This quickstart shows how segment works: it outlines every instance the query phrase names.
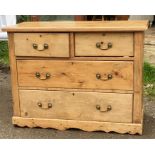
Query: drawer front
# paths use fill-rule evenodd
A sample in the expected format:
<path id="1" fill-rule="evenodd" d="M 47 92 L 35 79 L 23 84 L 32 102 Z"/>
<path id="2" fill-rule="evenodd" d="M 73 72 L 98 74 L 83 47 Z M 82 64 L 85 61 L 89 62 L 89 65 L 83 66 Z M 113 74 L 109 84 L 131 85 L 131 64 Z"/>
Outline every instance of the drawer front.
<path id="1" fill-rule="evenodd" d="M 69 34 L 67 33 L 15 33 L 14 35 L 15 51 L 15 55 L 18 56 L 35 56 L 52 57 L 69 57 Z"/>
<path id="2" fill-rule="evenodd" d="M 68 88 L 81 88 L 104 89 L 108 89 L 113 90 L 111 89 L 126 90 L 133 90 L 133 62 L 129 61 L 124 62 L 122 61 L 67 61 L 35 60 L 18 60 L 17 62 L 18 78 L 19 86 L 28 86 L 41 87 Z"/>
<path id="3" fill-rule="evenodd" d="M 133 56 L 133 33 L 76 33 L 75 36 L 75 56 Z"/>
<path id="4" fill-rule="evenodd" d="M 19 91 L 20 99 L 21 117 L 36 118 L 40 118 L 63 119 L 74 120 L 95 121 L 99 121 L 122 122 L 132 122 L 132 94 L 124 94 L 108 93 L 86 92 L 78 92 L 52 91 L 30 90 L 21 90 Z"/>

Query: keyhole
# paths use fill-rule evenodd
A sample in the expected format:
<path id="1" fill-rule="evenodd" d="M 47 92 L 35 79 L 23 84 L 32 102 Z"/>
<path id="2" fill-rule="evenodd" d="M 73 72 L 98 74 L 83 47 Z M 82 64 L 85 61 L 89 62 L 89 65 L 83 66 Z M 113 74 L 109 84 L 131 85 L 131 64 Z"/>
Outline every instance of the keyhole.
<path id="1" fill-rule="evenodd" d="M 25 112 L 25 116 L 28 116 L 28 112 Z"/>

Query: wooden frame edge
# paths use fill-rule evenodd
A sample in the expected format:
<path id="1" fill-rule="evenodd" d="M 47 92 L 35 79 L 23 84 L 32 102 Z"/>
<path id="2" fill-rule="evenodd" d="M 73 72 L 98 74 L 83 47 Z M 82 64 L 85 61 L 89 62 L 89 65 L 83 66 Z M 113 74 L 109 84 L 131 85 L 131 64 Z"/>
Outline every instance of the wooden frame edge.
<path id="1" fill-rule="evenodd" d="M 9 55 L 10 66 L 11 74 L 11 82 L 12 88 L 13 104 L 13 112 L 15 116 L 20 116 L 20 106 L 19 99 L 18 84 L 17 66 L 15 53 L 14 40 L 14 33 L 8 33 L 8 38 L 10 39 L 8 39 Z"/>
<path id="2" fill-rule="evenodd" d="M 134 35 L 134 43 L 135 41 L 134 48 L 134 52 L 135 56 L 134 63 L 134 94 L 133 111 L 133 123 L 142 123 L 143 109 L 143 78 L 143 50 L 144 32 L 135 32 Z"/>
<path id="3" fill-rule="evenodd" d="M 69 35 L 69 48 L 70 52 L 68 53 L 70 53 L 70 57 L 68 59 L 74 58 L 75 54 L 74 55 L 75 48 L 74 35 L 74 33 L 70 32 Z"/>
<path id="4" fill-rule="evenodd" d="M 53 119 L 32 118 L 30 118 L 14 117 L 12 119 L 13 124 L 21 127 L 25 127 L 26 126 L 31 128 L 35 127 L 48 128 L 54 128 L 60 130 L 65 130 L 71 128 L 77 128 L 86 131 L 99 131 L 112 132 L 112 131 L 123 134 L 125 133 L 134 134 L 138 134 L 142 135 L 142 124 L 123 123 L 102 122 L 92 121 L 85 121 L 71 120 Z"/>

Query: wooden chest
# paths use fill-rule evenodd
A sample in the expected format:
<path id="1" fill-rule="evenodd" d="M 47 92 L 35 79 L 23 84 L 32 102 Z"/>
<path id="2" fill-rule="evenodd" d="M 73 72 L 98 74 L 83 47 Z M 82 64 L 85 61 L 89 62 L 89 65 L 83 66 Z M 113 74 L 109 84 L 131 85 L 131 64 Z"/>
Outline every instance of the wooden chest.
<path id="1" fill-rule="evenodd" d="M 13 105 L 13 124 L 20 126 L 51 128 L 55 128 L 60 130 L 64 130 L 70 128 L 78 128 L 87 131 L 94 131 L 98 130 L 107 132 L 114 131 L 119 133 L 142 134 L 143 116 L 143 110 L 142 97 L 143 89 L 142 76 L 143 54 L 143 45 L 144 31 L 148 26 L 148 21 L 130 21 L 90 22 L 69 22 L 30 22 L 18 24 L 15 26 L 4 28 L 3 30 L 8 32 L 9 40 L 9 47 L 12 83 Z"/>

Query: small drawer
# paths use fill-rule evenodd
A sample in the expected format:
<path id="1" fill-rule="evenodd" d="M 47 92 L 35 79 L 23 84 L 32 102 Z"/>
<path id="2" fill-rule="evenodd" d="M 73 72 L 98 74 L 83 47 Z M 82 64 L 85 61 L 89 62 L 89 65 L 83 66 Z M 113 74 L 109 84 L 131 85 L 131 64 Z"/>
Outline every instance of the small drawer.
<path id="1" fill-rule="evenodd" d="M 44 87 L 49 88 L 47 87 L 60 88 L 73 88 L 98 89 L 121 90 L 133 90 L 133 62 L 129 61 L 71 61 L 65 60 L 67 61 L 53 60 L 54 61 L 48 60 L 18 60 L 17 62 L 18 78 L 19 86 L 38 87 Z"/>
<path id="2" fill-rule="evenodd" d="M 53 57 L 69 57 L 69 34 L 67 33 L 15 33 L 14 35 L 15 51 L 15 55 L 18 56 L 28 56 Z"/>
<path id="3" fill-rule="evenodd" d="M 75 56 L 133 56 L 133 33 L 119 33 L 115 32 L 117 33 L 75 33 Z"/>
<path id="4" fill-rule="evenodd" d="M 92 92 L 78 92 L 56 91 L 51 91 L 31 90 L 21 90 L 19 91 L 20 99 L 21 117 L 32 118 L 38 118 L 61 119 L 73 120 L 94 121 L 99 121 L 120 122 L 132 122 L 132 101 L 133 95 L 131 94 L 104 93 Z"/>

